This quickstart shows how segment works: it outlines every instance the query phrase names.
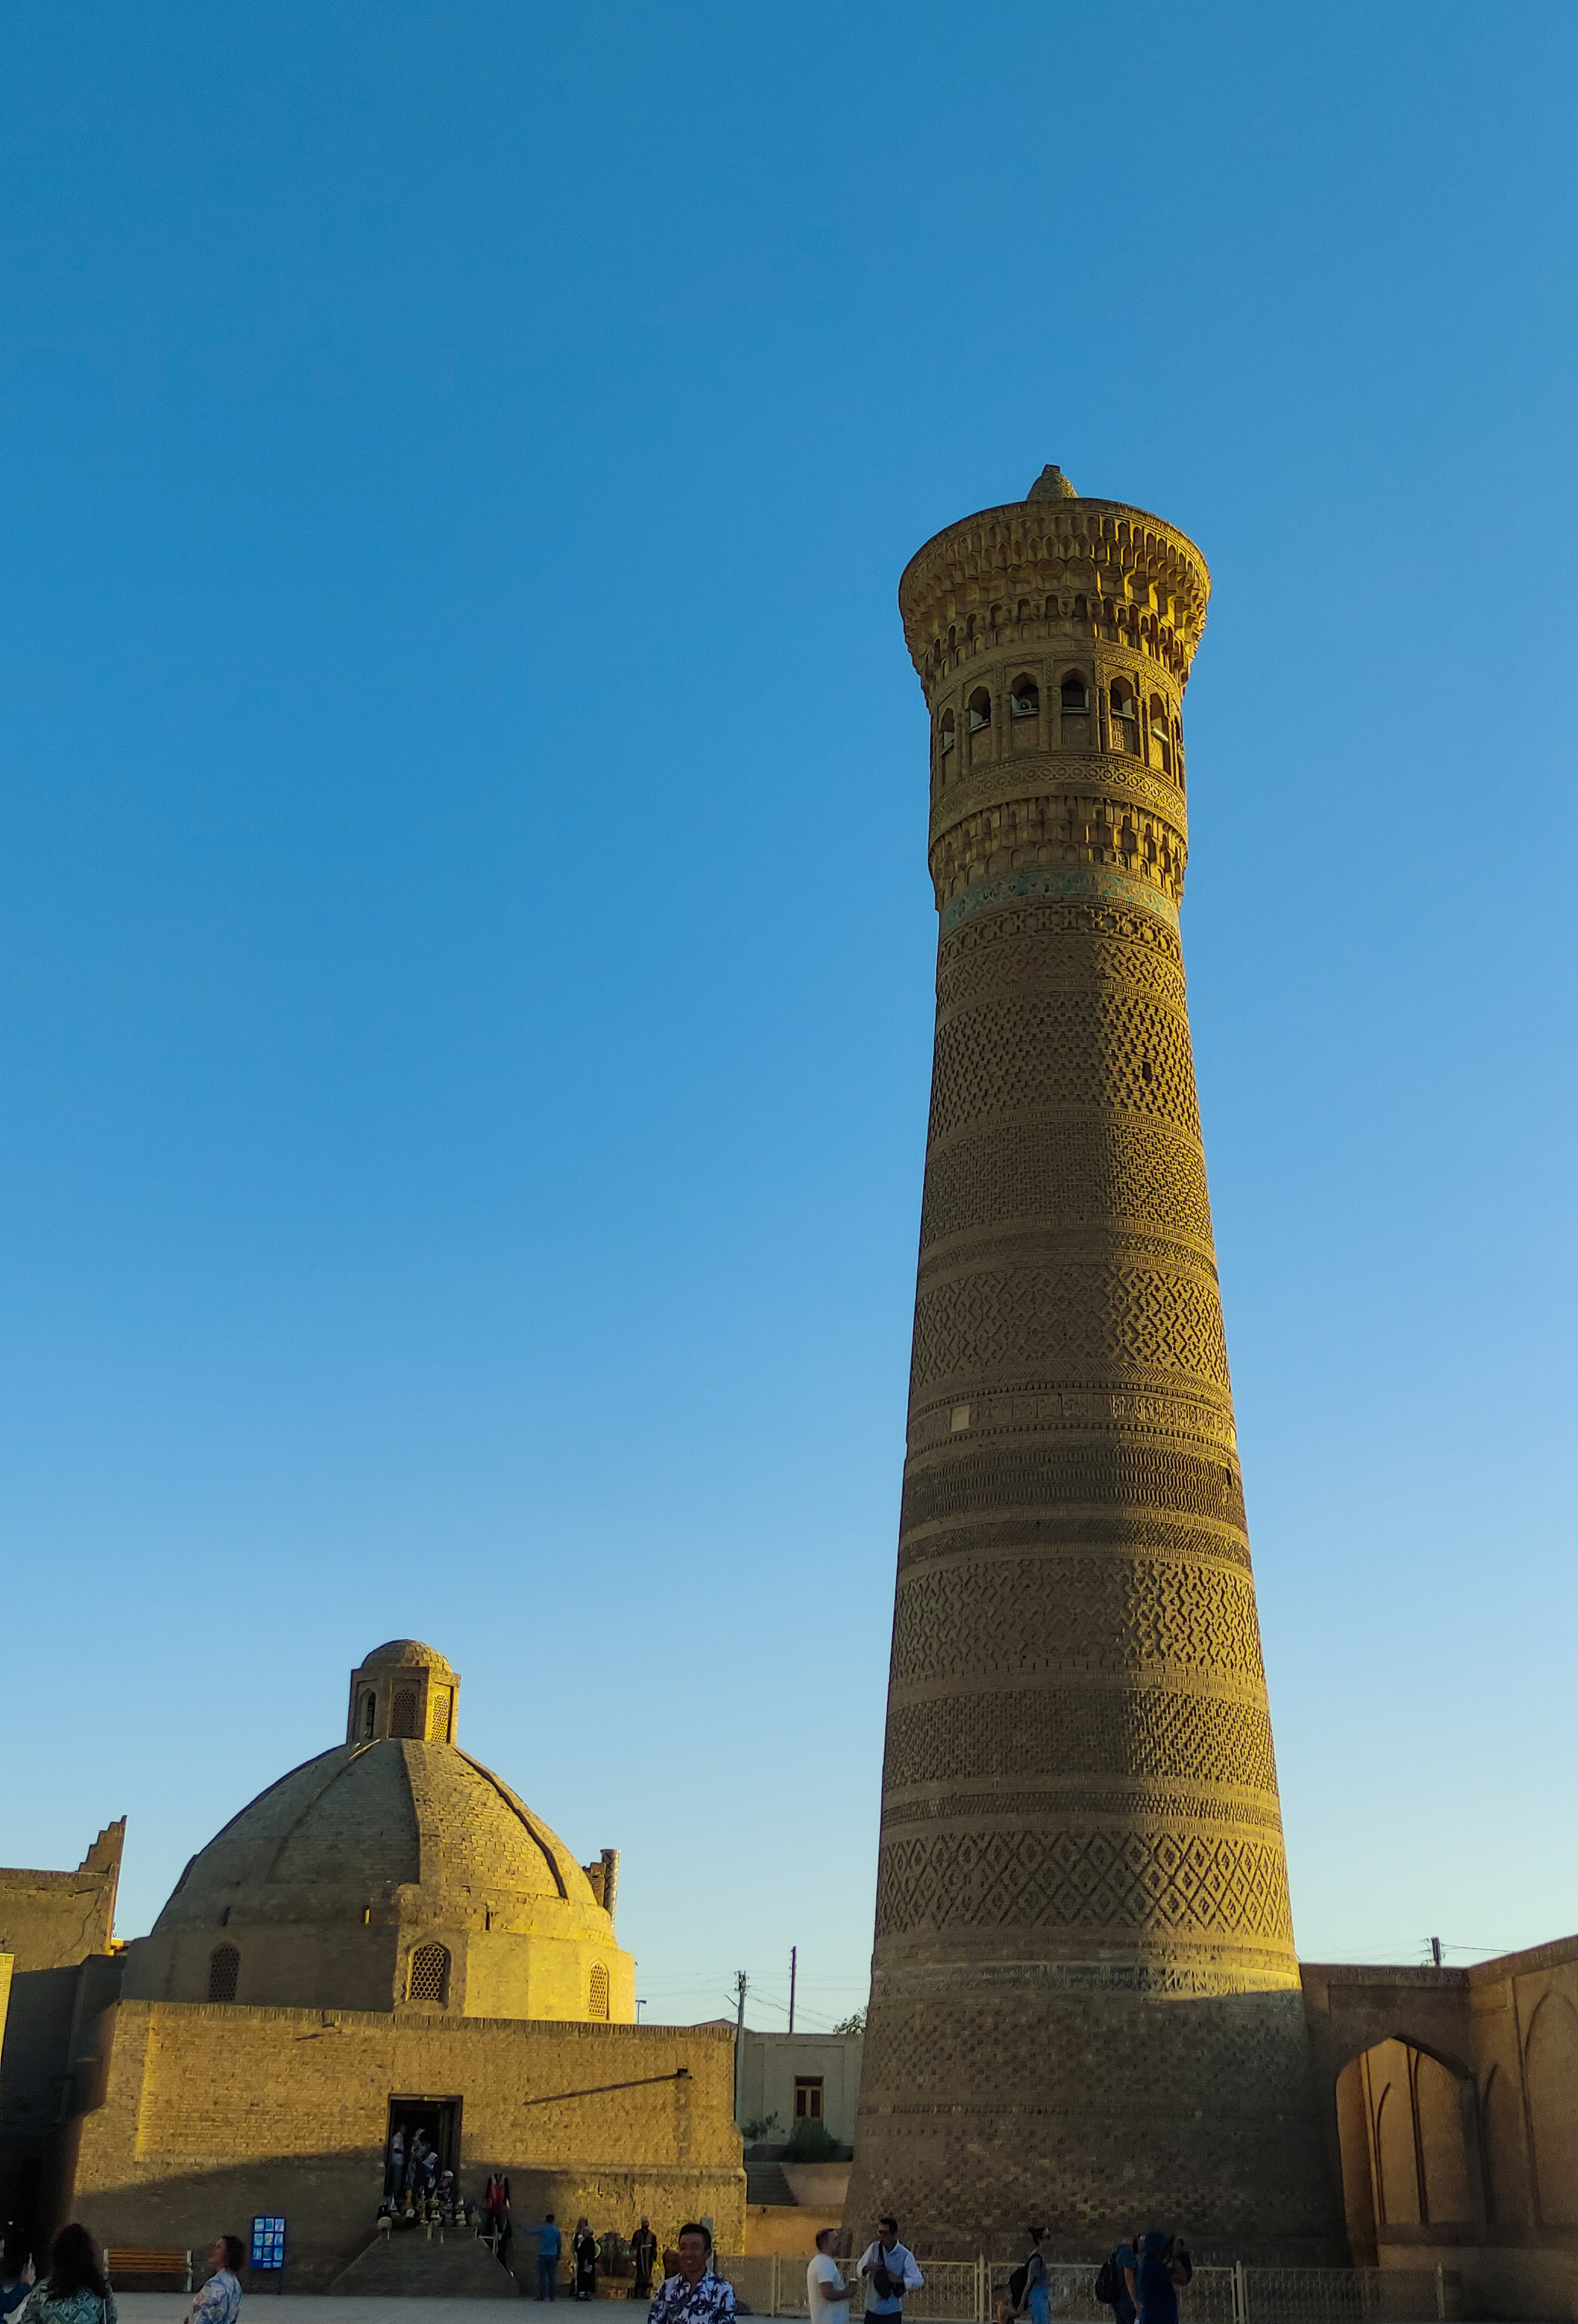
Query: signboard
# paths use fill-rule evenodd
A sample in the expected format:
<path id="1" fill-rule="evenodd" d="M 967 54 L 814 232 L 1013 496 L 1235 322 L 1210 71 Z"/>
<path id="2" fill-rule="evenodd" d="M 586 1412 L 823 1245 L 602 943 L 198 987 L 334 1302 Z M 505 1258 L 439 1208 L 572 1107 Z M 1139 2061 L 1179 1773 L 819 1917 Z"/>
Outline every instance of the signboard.
<path id="1" fill-rule="evenodd" d="M 285 2218 L 281 2216 L 257 2216 L 253 2218 L 250 2264 L 254 2271 L 283 2269 L 285 2262 Z"/>

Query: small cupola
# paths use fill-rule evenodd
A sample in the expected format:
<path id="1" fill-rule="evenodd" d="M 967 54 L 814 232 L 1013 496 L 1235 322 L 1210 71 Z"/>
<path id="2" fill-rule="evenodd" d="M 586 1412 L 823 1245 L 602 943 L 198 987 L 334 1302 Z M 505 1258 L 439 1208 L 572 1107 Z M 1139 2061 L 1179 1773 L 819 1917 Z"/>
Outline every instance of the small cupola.
<path id="1" fill-rule="evenodd" d="M 460 1678 L 443 1656 L 419 1640 L 392 1640 L 375 1649 L 351 1675 L 346 1740 L 353 1748 L 386 1739 L 454 1744 Z"/>

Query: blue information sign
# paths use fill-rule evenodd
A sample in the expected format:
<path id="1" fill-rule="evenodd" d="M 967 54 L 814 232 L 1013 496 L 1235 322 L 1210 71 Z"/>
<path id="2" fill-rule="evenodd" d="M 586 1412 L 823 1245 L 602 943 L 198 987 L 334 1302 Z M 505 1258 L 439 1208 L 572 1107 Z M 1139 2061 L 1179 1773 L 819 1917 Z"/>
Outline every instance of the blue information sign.
<path id="1" fill-rule="evenodd" d="M 283 2269 L 285 2262 L 285 2218 L 281 2216 L 256 2216 L 253 2219 L 251 2251 L 251 2267 L 254 2270 Z"/>

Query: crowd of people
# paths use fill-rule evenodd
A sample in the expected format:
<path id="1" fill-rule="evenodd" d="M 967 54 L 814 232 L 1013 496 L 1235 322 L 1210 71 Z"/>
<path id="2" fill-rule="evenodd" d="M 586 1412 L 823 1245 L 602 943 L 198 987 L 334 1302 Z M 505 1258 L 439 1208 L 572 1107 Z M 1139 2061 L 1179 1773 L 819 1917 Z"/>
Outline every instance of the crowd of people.
<path id="1" fill-rule="evenodd" d="M 1098 2270 L 1093 2288 L 1096 2303 L 1112 2308 L 1115 2324 L 1178 2324 L 1177 2290 L 1192 2280 L 1193 2264 L 1182 2236 L 1163 2229 L 1139 2233 L 1114 2249 Z M 995 2292 L 994 2324 L 1010 2324 L 1010 2319 L 1027 2316 L 1032 2324 L 1050 2324 L 1049 2278 L 1042 2246 L 1046 2227 L 1027 2228 L 1027 2259 Z"/>
<path id="2" fill-rule="evenodd" d="M 570 2296 L 582 2301 L 597 2297 L 601 2271 L 630 2297 L 650 2302 L 648 2324 L 734 2324 L 737 2308 L 733 2286 L 715 2270 L 712 2234 L 706 2223 L 687 2222 L 662 2255 L 662 2276 L 654 2292 L 660 2243 L 646 2216 L 628 2243 L 614 2233 L 597 2237 L 582 2214 L 569 2238 Z M 9 2229 L 0 2240 L 0 2324 L 118 2324 L 116 2304 L 95 2245 L 85 2228 L 74 2222 L 60 2229 L 51 2245 L 48 2274 L 36 2281 L 25 2241 Z M 867 2318 L 903 2324 L 905 2299 L 925 2281 L 892 2217 L 884 2217 L 848 2281 L 836 2254 L 841 2229 L 820 2230 L 806 2276 L 809 2324 L 846 2324 L 857 2290 Z M 1193 2278 L 1192 2260 L 1180 2235 L 1154 2229 L 1118 2246 L 1103 2264 L 1093 2285 L 1096 2301 L 1112 2309 L 1115 2324 L 1178 2324 L 1178 2291 Z M 394 2207 L 448 2203 L 452 2219 L 473 2227 L 506 2263 L 515 2234 L 507 2176 L 490 2173 L 481 2206 L 464 2202 L 448 2171 L 427 2170 L 428 2153 L 407 2154 L 402 2139 L 397 2169 L 392 2156 L 379 2225 L 387 2227 Z M 1025 2261 L 994 2291 L 994 2324 L 1050 2324 L 1050 2284 L 1041 2227 L 1030 2227 Z M 184 2324 L 238 2324 L 245 2247 L 238 2237 L 225 2234 L 208 2253 L 209 2273 L 191 2301 Z M 535 2240 L 537 2299 L 556 2300 L 565 2244 L 552 2212 L 518 2232 Z"/>

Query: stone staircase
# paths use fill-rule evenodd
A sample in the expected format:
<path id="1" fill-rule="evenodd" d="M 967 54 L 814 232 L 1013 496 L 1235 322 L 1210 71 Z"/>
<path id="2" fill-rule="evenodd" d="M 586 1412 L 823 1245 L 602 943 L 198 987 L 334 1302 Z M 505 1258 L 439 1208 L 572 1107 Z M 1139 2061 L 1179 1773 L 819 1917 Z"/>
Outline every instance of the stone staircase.
<path id="1" fill-rule="evenodd" d="M 438 2299 L 518 2298 L 517 2282 L 475 2234 L 455 2229 L 442 2241 L 437 2230 L 430 2242 L 421 2228 L 378 2235 L 328 2287 L 334 2295 L 374 2295 Z"/>

